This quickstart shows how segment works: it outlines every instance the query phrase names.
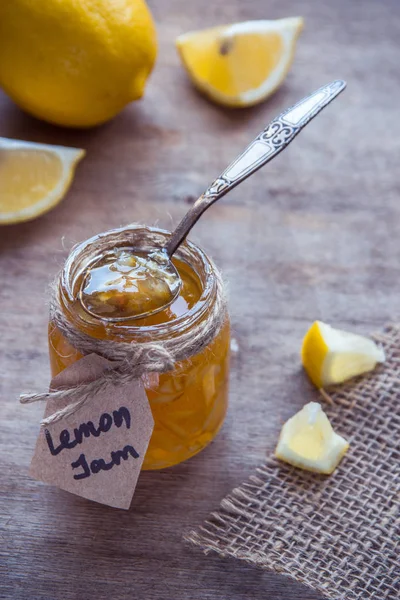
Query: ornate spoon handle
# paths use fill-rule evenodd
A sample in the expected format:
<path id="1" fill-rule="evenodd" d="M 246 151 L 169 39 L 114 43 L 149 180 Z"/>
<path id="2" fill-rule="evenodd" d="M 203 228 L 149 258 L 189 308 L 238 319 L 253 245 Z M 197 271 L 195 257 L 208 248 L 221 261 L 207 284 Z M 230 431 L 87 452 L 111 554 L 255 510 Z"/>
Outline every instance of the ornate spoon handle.
<path id="1" fill-rule="evenodd" d="M 271 160 L 289 145 L 300 131 L 327 105 L 345 89 L 347 83 L 341 80 L 337 80 L 322 87 L 293 106 L 285 111 L 271 122 L 250 144 L 241 155 L 232 162 L 227 168 L 207 189 L 198 199 L 179 224 L 171 236 L 163 251 L 170 258 L 206 209 L 240 183 Z"/>

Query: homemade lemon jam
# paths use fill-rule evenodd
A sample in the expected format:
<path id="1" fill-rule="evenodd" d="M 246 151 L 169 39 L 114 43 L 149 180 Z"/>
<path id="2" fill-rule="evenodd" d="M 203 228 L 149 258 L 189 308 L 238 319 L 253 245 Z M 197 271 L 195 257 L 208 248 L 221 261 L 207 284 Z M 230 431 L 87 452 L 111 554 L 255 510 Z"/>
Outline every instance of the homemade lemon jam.
<path id="1" fill-rule="evenodd" d="M 178 250 L 173 260 L 182 280 L 180 294 L 172 304 L 162 311 L 140 320 L 114 321 L 88 313 L 79 300 L 79 290 L 88 265 L 95 259 L 98 265 L 103 263 L 97 253 L 98 242 L 106 236 L 117 239 L 121 250 L 118 256 L 126 257 L 130 247 L 134 251 L 145 251 L 164 245 L 169 233 L 155 228 L 135 227 L 115 230 L 90 239 L 76 247 L 66 261 L 59 285 L 60 304 L 67 319 L 77 328 L 94 338 L 130 342 L 158 342 L 187 333 L 209 316 L 217 297 L 217 285 L 213 266 L 201 249 L 189 242 L 184 242 Z M 229 364 L 230 330 L 228 316 L 214 339 L 199 353 L 175 364 L 174 370 L 165 374 L 144 376 L 144 383 L 155 422 L 154 429 L 143 464 L 143 469 L 159 469 L 182 462 L 200 451 L 215 437 L 223 422 L 227 407 Z M 71 346 L 51 320 L 49 326 L 49 345 L 51 369 L 53 377 L 83 356 Z M 113 312 L 123 296 L 117 296 L 121 292 L 127 292 L 125 275 L 116 268 L 116 284 L 111 292 L 104 290 L 104 280 L 98 275 L 91 288 L 95 301 L 102 298 L 96 294 L 106 294 L 102 299 L 109 302 Z"/>

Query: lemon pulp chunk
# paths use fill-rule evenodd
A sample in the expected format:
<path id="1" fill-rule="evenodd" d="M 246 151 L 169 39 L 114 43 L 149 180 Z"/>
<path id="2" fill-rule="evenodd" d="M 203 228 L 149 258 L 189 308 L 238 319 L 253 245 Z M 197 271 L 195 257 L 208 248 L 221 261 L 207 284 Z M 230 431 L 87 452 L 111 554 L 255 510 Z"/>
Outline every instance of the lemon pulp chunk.
<path id="1" fill-rule="evenodd" d="M 299 16 L 275 21 L 262 20 L 245 22 L 188 33 L 177 37 L 176 44 L 183 63 L 191 79 L 196 86 L 214 100 L 225 105 L 238 106 L 248 106 L 264 99 L 277 89 L 285 77 L 293 59 L 295 44 L 304 22 Z"/>
<path id="2" fill-rule="evenodd" d="M 349 443 L 334 431 L 327 416 L 323 411 L 320 404 L 315 402 L 310 402 L 300 411 L 287 421 L 283 426 L 275 453 L 276 457 L 294 466 L 307 470 L 330 475 L 335 469 L 348 449 Z"/>
<path id="3" fill-rule="evenodd" d="M 311 327 L 304 338 L 301 352 L 303 365 L 311 380 L 317 387 L 321 387 L 339 383 L 374 369 L 377 363 L 382 363 L 385 359 L 384 351 L 372 340 L 366 337 L 334 328 L 327 324 L 317 320 Z"/>
<path id="4" fill-rule="evenodd" d="M 40 215 L 49 210 L 59 202 L 65 194 L 72 180 L 76 164 L 85 154 L 84 150 L 21 141 L 4 138 L 0 138 L 0 223 L 13 223 L 29 220 Z"/>

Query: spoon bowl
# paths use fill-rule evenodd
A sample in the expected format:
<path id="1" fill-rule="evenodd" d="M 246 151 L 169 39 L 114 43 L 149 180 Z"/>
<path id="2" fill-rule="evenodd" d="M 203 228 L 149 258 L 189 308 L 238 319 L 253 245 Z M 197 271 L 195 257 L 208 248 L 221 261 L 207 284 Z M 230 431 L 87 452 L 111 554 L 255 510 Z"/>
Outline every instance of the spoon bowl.
<path id="1" fill-rule="evenodd" d="M 92 263 L 84 275 L 79 292 L 79 300 L 85 311 L 94 317 L 106 319 L 112 322 L 126 321 L 134 319 L 141 319 L 165 310 L 175 301 L 179 294 L 182 286 L 181 278 L 174 264 L 162 250 L 154 251 L 148 254 L 135 254 L 130 248 L 118 248 L 108 253 Z"/>

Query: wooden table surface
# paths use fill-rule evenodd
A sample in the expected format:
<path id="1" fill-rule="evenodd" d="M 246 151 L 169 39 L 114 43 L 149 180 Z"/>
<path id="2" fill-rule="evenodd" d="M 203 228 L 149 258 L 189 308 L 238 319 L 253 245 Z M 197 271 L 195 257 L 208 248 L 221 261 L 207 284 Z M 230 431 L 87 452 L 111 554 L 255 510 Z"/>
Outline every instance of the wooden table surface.
<path id="1" fill-rule="evenodd" d="M 220 0 L 207 4 L 193 0 L 151 1 L 158 27 L 160 48 L 157 65 L 143 101 L 129 106 L 115 121 L 91 131 L 69 131 L 43 124 L 23 114 L 3 94 L 0 98 L 0 135 L 83 147 L 88 151 L 68 195 L 58 208 L 34 222 L 0 229 L 0 353 L 1 357 L 0 598 L 23 600 L 244 600 L 316 600 L 319 596 L 281 577 L 235 562 L 204 554 L 181 543 L 183 531 L 201 523 L 228 491 L 247 477 L 275 446 L 281 423 L 307 402 L 318 397 L 301 372 L 298 355 L 301 339 L 310 323 L 317 318 L 360 332 L 372 331 L 398 316 L 400 290 L 399 245 L 400 72 L 399 68 L 400 6 L 398 0 L 364 1 Z M 18 392 L 45 389 L 49 380 L 46 334 L 46 287 L 61 265 L 72 244 L 102 230 L 135 221 L 172 227 L 202 190 L 243 147 L 278 112 L 317 87 L 335 78 L 346 78 L 349 89 L 309 127 L 285 153 L 209 211 L 191 235 L 217 261 L 229 283 L 231 316 L 237 349 L 233 356 L 229 413 L 221 434 L 202 454 L 173 469 L 142 473 L 131 511 L 119 511 L 95 504 L 30 479 L 27 473 L 43 407 L 18 405 Z M 303 14 L 305 25 L 291 73 L 278 93 L 264 105 L 248 110 L 224 110 L 208 102 L 191 88 L 179 63 L 172 40 L 182 32 L 219 23 L 288 16 Z"/>

